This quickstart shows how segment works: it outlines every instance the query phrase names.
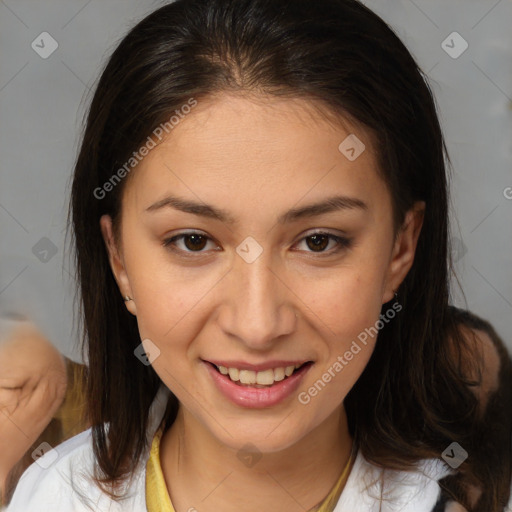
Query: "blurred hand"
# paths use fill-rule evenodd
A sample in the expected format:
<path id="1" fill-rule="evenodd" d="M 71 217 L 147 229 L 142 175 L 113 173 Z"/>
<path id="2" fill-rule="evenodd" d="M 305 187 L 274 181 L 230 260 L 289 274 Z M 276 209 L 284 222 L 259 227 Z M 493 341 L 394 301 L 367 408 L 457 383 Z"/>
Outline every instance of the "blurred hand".
<path id="1" fill-rule="evenodd" d="M 53 346 L 34 326 L 27 322 L 13 322 L 13 328 L 4 339 L 0 339 L 0 489 L 4 495 L 7 475 L 42 433 L 63 401 L 67 385 L 66 366 L 63 358 Z"/>

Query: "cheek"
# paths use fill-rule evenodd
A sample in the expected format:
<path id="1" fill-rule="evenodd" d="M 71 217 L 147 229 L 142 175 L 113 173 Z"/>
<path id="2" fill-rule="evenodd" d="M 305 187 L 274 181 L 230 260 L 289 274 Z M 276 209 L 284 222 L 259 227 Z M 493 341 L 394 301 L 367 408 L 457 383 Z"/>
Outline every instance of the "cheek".
<path id="1" fill-rule="evenodd" d="M 313 403 L 318 414 L 324 417 L 334 410 L 345 398 L 357 381 L 364 370 L 372 353 L 374 341 L 371 346 L 369 342 L 366 346 L 359 343 L 359 348 L 353 352 L 350 350 L 343 351 L 315 374 L 313 379 L 308 382 L 302 392 L 298 395 L 298 399 L 301 404 L 306 405 Z M 347 358 L 347 353 L 351 354 L 350 362 Z"/>
<path id="2" fill-rule="evenodd" d="M 222 283 L 223 269 L 217 266 L 206 267 L 201 270 L 189 267 L 170 264 L 170 259 L 159 247 L 146 254 L 132 253 L 131 260 L 126 262 L 133 294 L 136 298 L 138 328 L 141 340 L 148 339 L 158 347 L 159 355 L 152 363 L 153 368 L 170 389 L 180 397 L 180 390 L 186 381 L 187 392 L 191 392 L 199 385 L 192 377 L 194 369 L 189 363 L 197 360 L 200 355 L 198 351 L 199 346 L 193 342 L 201 336 L 201 332 L 209 318 L 210 307 Z"/>
<path id="3" fill-rule="evenodd" d="M 152 337 L 161 340 L 168 337 L 174 337 L 174 333 L 181 328 L 181 324 L 186 324 L 192 311 L 196 317 L 201 308 L 201 302 L 207 292 L 210 296 L 219 281 L 219 269 L 212 266 L 206 266 L 200 270 L 191 266 L 172 264 L 172 260 L 166 249 L 159 247 L 154 241 L 147 244 L 147 250 L 136 247 L 127 247 L 127 257 L 126 266 L 130 281 L 131 288 L 136 299 L 137 319 L 141 336 Z"/>
<path id="4" fill-rule="evenodd" d="M 312 299 L 316 303 L 315 310 L 319 312 L 319 317 L 314 328 L 316 336 L 320 333 L 321 338 L 317 344 L 319 357 L 318 365 L 310 376 L 298 397 L 299 403 L 306 406 L 312 404 L 310 410 L 320 422 L 341 403 L 362 374 L 373 352 L 377 338 L 378 331 L 376 327 L 381 310 L 379 289 L 366 273 L 363 279 L 359 274 L 354 273 L 349 276 L 342 276 L 338 279 L 332 279 L 323 288 L 323 294 Z"/>
<path id="5" fill-rule="evenodd" d="M 333 340 L 331 344 L 338 350 L 342 350 L 348 341 L 356 338 L 366 328 L 374 324 L 378 320 L 382 305 L 382 285 L 385 275 L 385 263 L 376 257 L 372 258 L 361 258 L 348 264 L 331 269 L 323 275 L 317 275 L 316 278 L 303 277 L 297 281 L 298 285 L 296 292 L 307 307 L 306 314 L 314 313 L 317 318 L 315 322 L 328 339 Z"/>

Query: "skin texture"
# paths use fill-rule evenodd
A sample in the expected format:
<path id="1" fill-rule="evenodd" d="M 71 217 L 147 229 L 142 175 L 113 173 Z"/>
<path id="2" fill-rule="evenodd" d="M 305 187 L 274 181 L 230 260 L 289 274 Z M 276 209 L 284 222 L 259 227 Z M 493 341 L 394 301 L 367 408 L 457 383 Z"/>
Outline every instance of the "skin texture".
<path id="1" fill-rule="evenodd" d="M 42 334 L 32 324 L 23 322 L 12 329 L 4 339 L 0 340 L 0 487 L 2 494 L 4 494 L 8 474 L 46 427 L 64 399 L 67 382 L 66 369 L 64 358 Z"/>
<path id="2" fill-rule="evenodd" d="M 322 391 L 305 406 L 298 401 L 297 394 L 310 388 L 363 331 L 377 322 L 383 303 L 390 301 L 411 267 L 422 222 L 422 202 L 408 213 L 398 237 L 394 238 L 390 195 L 379 174 L 370 136 L 345 118 L 343 125 L 331 123 L 304 99 L 251 98 L 224 94 L 201 102 L 157 148 L 153 149 L 130 176 L 123 194 L 120 244 L 115 244 L 110 216 L 103 216 L 100 222 L 112 268 L 122 296 L 134 298 L 125 305 L 137 318 L 141 339 L 149 338 L 161 350 L 152 367 L 181 402 L 177 420 L 163 436 L 161 448 L 162 468 L 176 512 L 186 511 L 193 507 L 202 512 L 244 510 L 307 510 L 324 498 L 348 461 L 351 445 L 343 399 L 364 370 L 376 342 L 373 338 Z M 249 410 L 233 404 L 216 390 L 201 360 L 241 360 L 255 364 L 271 360 L 301 360 L 314 362 L 297 392 L 282 403 L 266 409 Z M 368 210 L 344 209 L 280 225 L 276 219 L 285 211 L 322 200 L 337 193 L 365 201 Z M 234 225 L 167 207 L 150 213 L 144 210 L 170 194 L 227 210 L 236 221 Z M 320 230 L 352 239 L 352 244 L 334 253 L 337 243 L 332 239 L 320 253 L 306 237 Z M 189 229 L 210 237 L 198 255 L 183 238 L 175 242 L 175 253 L 162 242 Z M 337 147 L 352 132 L 367 146 L 357 160 L 349 161 Z M 238 255 L 235 248 L 250 235 L 264 251 L 250 264 Z M 262 458 L 249 468 L 236 455 L 249 443 Z"/>

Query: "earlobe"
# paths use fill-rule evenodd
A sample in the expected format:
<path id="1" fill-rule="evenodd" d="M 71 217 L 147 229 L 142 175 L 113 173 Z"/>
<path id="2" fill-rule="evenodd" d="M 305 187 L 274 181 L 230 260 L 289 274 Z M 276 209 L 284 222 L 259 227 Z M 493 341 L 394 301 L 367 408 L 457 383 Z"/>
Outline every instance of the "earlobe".
<path id="1" fill-rule="evenodd" d="M 407 212 L 402 226 L 397 236 L 395 241 L 384 288 L 383 293 L 382 303 L 386 303 L 394 297 L 394 293 L 403 281 L 413 264 L 418 240 L 420 235 L 423 223 L 425 208 L 425 201 L 419 201 Z"/>
<path id="2" fill-rule="evenodd" d="M 136 315 L 136 307 L 133 299 L 129 301 L 124 300 L 126 296 L 133 297 L 128 277 L 120 249 L 117 245 L 113 233 L 112 218 L 108 215 L 103 215 L 100 219 L 100 227 L 107 252 L 111 269 L 118 286 L 120 293 L 120 299 L 125 303 L 127 308 L 132 314 Z"/>

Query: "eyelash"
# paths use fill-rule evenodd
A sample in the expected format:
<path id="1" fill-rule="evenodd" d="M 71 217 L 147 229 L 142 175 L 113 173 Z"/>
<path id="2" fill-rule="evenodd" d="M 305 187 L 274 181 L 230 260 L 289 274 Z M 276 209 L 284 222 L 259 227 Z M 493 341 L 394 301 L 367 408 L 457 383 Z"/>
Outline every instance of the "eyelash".
<path id="1" fill-rule="evenodd" d="M 319 257 L 336 254 L 342 250 L 350 248 L 352 244 L 352 239 L 322 231 L 318 231 L 309 234 L 301 239 L 299 242 L 303 241 L 314 236 L 326 236 L 331 240 L 336 242 L 339 245 L 333 249 L 326 251 L 321 251 L 317 252 L 313 251 L 305 251 L 314 254 L 321 256 Z M 175 246 L 176 241 L 192 235 L 197 235 L 207 239 L 207 241 L 211 241 L 212 239 L 202 233 L 192 232 L 184 232 L 163 241 L 162 245 L 172 251 L 179 253 L 188 257 L 197 257 L 195 256 L 188 256 L 195 253 L 199 254 L 203 254 L 203 251 L 194 251 L 179 249 Z"/>

